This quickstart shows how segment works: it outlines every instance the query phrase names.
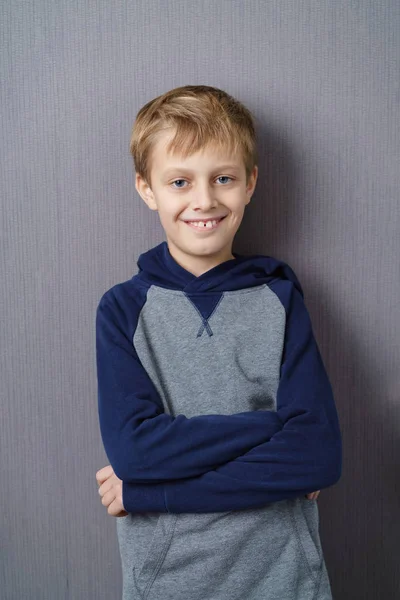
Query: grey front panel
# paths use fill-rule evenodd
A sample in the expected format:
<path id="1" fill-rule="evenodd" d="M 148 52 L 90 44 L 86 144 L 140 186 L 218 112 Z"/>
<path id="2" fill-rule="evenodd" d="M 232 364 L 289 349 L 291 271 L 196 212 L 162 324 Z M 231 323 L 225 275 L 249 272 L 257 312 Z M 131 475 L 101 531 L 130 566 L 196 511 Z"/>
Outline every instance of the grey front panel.
<path id="1" fill-rule="evenodd" d="M 331 592 L 319 538 L 317 503 L 301 498 L 277 502 L 256 509 L 198 514 L 193 513 L 173 514 L 158 513 L 132 514 L 118 520 L 117 529 L 123 563 L 124 585 L 124 599 L 223 600 L 293 600 L 312 599 L 317 592 L 319 600 L 330 600 Z M 133 341 L 139 357 L 161 395 L 166 411 L 173 415 L 228 414 L 253 410 L 275 410 L 286 319 L 285 308 L 266 284 L 244 290 L 222 293 L 205 327 L 198 307 L 182 292 L 151 286 L 141 313 Z"/>
<path id="2" fill-rule="evenodd" d="M 146 303 L 141 313 L 133 342 L 141 362 L 154 383 L 163 400 L 166 412 L 174 415 L 183 414 L 190 417 L 202 414 L 228 414 L 259 409 L 272 410 L 276 408 L 276 394 L 278 385 L 286 319 L 285 308 L 266 284 L 244 290 L 224 292 L 215 310 L 208 321 L 210 331 L 202 327 L 202 319 L 196 306 L 181 292 L 153 286 L 149 290 Z"/>

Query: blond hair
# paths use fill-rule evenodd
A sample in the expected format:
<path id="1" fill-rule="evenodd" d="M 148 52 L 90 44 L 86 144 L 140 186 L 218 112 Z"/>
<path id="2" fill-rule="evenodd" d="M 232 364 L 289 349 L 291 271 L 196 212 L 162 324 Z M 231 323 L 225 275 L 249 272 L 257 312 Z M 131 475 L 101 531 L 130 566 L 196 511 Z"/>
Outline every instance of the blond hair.
<path id="1" fill-rule="evenodd" d="M 203 149 L 209 144 L 232 153 L 240 152 L 243 158 L 247 180 L 254 167 L 258 162 L 254 116 L 244 105 L 222 90 L 214 87 L 202 85 L 187 85 L 172 89 L 145 104 L 138 112 L 132 131 L 130 143 L 130 152 L 133 158 L 135 170 L 150 186 L 150 166 L 151 151 L 161 132 L 171 129 L 176 131 L 167 148 L 167 152 L 178 152 L 184 157 Z"/>

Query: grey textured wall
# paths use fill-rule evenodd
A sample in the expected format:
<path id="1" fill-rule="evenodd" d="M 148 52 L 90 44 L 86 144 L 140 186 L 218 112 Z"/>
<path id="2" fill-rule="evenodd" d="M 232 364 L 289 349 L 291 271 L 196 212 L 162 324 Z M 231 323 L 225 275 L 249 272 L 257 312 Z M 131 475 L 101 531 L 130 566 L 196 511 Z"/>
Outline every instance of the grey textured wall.
<path id="1" fill-rule="evenodd" d="M 290 263 L 302 282 L 315 331 L 334 389 L 343 432 L 344 464 L 342 481 L 320 494 L 321 535 L 336 600 L 384 600 L 399 598 L 399 455 L 400 397 L 399 374 L 400 220 L 399 199 L 400 177 L 400 6 L 397 0 L 333 2 L 329 0 L 217 1 L 154 0 L 78 2 L 54 0 L 2 1 L 1 6 L 1 266 L 1 369 L 2 409 L 0 425 L 1 461 L 1 597 L 7 600 L 108 600 L 121 598 L 121 576 L 114 517 L 109 517 L 97 494 L 95 472 L 107 464 L 98 427 L 94 335 L 95 308 L 101 295 L 110 286 L 135 274 L 137 255 L 165 239 L 156 213 L 149 211 L 134 189 L 134 173 L 128 149 L 131 128 L 138 109 L 151 98 L 177 85 L 200 83 L 221 87 L 245 102 L 257 117 L 260 135 L 260 173 L 257 189 L 235 241 L 236 251 L 271 254 Z"/>

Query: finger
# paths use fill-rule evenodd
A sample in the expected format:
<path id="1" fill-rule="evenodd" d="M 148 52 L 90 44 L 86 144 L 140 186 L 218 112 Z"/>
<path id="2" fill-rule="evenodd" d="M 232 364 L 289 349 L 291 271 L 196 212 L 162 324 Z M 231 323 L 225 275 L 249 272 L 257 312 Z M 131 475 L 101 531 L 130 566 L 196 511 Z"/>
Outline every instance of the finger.
<path id="1" fill-rule="evenodd" d="M 108 508 L 108 513 L 110 516 L 119 517 L 124 517 L 128 515 L 129 514 L 124 508 L 119 498 L 117 496 L 113 502 L 112 502 Z"/>
<path id="2" fill-rule="evenodd" d="M 121 512 L 121 508 L 120 503 L 116 500 L 118 499 L 114 499 L 114 501 L 112 501 L 108 507 L 107 511 L 110 516 L 116 516 Z"/>
<path id="3" fill-rule="evenodd" d="M 96 480 L 101 483 L 110 476 L 113 472 L 111 465 L 107 465 L 107 466 L 103 468 L 96 472 Z"/>
<path id="4" fill-rule="evenodd" d="M 113 487 L 113 482 L 112 478 L 108 478 L 105 482 L 101 484 L 98 490 L 99 495 L 102 496 L 106 493 L 110 491 Z"/>
<path id="5" fill-rule="evenodd" d="M 98 485 L 104 482 L 113 472 L 111 465 L 107 465 L 107 466 L 103 468 L 96 472 L 96 478 Z"/>
<path id="6" fill-rule="evenodd" d="M 101 502 L 104 505 L 102 506 L 108 507 L 112 504 L 115 499 L 115 495 L 112 490 L 108 490 L 102 497 Z"/>

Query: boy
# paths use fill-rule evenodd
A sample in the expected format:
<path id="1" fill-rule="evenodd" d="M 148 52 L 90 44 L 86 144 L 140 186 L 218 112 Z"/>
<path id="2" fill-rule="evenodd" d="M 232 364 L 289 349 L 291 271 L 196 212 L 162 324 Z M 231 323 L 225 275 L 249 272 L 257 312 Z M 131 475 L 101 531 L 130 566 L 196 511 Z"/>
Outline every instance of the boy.
<path id="1" fill-rule="evenodd" d="M 332 391 L 313 332 L 300 283 L 290 266 L 268 255 L 240 255 L 232 251 L 233 240 L 255 188 L 258 172 L 254 125 L 250 111 L 222 90 L 206 86 L 183 86 L 148 102 L 137 114 L 130 147 L 136 169 L 136 189 L 149 208 L 157 211 L 168 240 L 138 256 L 138 274 L 104 292 L 96 311 L 96 341 L 100 430 L 110 466 L 97 472 L 100 496 L 109 513 L 117 517 L 117 532 L 123 571 L 123 600 L 329 600 L 332 596 L 319 536 L 319 522 L 315 491 L 335 484 L 341 476 L 341 434 Z"/>

